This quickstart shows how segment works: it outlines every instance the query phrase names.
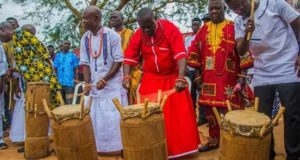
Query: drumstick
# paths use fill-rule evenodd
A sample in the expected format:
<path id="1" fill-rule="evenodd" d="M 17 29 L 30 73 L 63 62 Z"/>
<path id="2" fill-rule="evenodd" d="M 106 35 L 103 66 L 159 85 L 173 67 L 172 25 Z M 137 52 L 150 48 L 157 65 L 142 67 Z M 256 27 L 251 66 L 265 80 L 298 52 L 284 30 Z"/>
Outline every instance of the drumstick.
<path id="1" fill-rule="evenodd" d="M 89 83 L 84 83 L 84 85 L 92 87 L 98 87 L 95 85 L 93 85 Z"/>
<path id="2" fill-rule="evenodd" d="M 231 104 L 229 100 L 226 100 L 228 111 L 232 111 L 232 109 Z"/>
<path id="3" fill-rule="evenodd" d="M 255 1 L 256 0 L 251 0 L 251 7 L 250 18 L 253 19 L 254 17 Z M 247 37 L 248 42 L 251 38 L 252 34 L 252 33 L 253 32 L 248 32 Z"/>
<path id="4" fill-rule="evenodd" d="M 61 105 L 64 105 L 65 104 L 60 91 L 57 92 L 59 100 Z"/>
<path id="5" fill-rule="evenodd" d="M 162 94 L 162 90 L 158 90 L 157 103 L 160 103 Z"/>
<path id="6" fill-rule="evenodd" d="M 283 114 L 285 111 L 285 107 L 281 106 L 279 109 L 278 113 L 277 114 L 273 120 L 272 119 L 271 127 L 275 126 L 275 125 L 279 119 Z"/>
<path id="7" fill-rule="evenodd" d="M 217 122 L 220 126 L 221 122 L 221 119 L 219 114 L 216 108 L 217 107 L 214 107 L 212 108 L 217 120 Z"/>
<path id="8" fill-rule="evenodd" d="M 254 111 L 258 112 L 256 111 L 258 111 L 259 103 L 259 98 L 257 97 L 255 97 L 254 106 Z"/>
<path id="9" fill-rule="evenodd" d="M 266 132 L 271 131 L 271 130 L 275 125 L 279 119 L 283 114 L 285 111 L 285 107 L 283 107 L 281 106 L 277 114 L 273 120 L 272 121 L 270 125 L 264 125 L 260 132 L 260 136 L 262 137 L 264 136 Z"/>
<path id="10" fill-rule="evenodd" d="M 122 119 L 123 119 L 123 106 L 122 106 L 117 98 L 115 98 L 112 100 L 114 104 L 118 110 L 120 114 Z"/>
<path id="11" fill-rule="evenodd" d="M 12 97 L 13 93 L 12 86 L 13 86 L 12 82 L 13 84 L 12 79 L 10 79 L 9 82 L 10 91 L 9 96 L 9 111 L 11 109 L 12 103 Z"/>
<path id="12" fill-rule="evenodd" d="M 149 100 L 147 97 L 144 101 L 144 109 L 143 116 L 146 116 L 148 108 Z"/>
<path id="13" fill-rule="evenodd" d="M 168 97 L 169 96 L 165 95 L 164 96 L 160 105 L 161 107 L 162 112 L 164 108 L 164 107 Z"/>
<path id="14" fill-rule="evenodd" d="M 261 129 L 260 133 L 260 137 L 263 137 L 268 130 L 267 129 L 270 124 L 268 123 L 270 122 L 266 122 Z"/>
<path id="15" fill-rule="evenodd" d="M 51 112 L 47 103 L 46 99 L 43 99 L 42 102 L 43 102 L 44 110 L 45 110 L 47 114 L 50 119 L 54 117 L 52 117 L 52 112 Z"/>

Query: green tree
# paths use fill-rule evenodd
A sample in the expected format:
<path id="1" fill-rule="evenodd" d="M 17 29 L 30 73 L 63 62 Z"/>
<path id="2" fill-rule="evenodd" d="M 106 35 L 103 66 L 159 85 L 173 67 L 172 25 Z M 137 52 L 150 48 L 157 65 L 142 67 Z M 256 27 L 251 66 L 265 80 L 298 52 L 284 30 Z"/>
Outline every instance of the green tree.
<path id="1" fill-rule="evenodd" d="M 199 15 L 205 8 L 207 0 L 116 0 L 71 0 L 11 0 L 14 2 L 26 6 L 33 6 L 34 10 L 26 10 L 23 19 L 33 18 L 37 25 L 41 25 L 45 26 L 43 32 L 46 42 L 57 45 L 64 39 L 69 39 L 75 46 L 79 46 L 80 38 L 84 32 L 81 26 L 81 11 L 88 6 L 93 5 L 98 6 L 102 10 L 104 23 L 107 24 L 109 15 L 111 11 L 119 10 L 123 12 L 125 19 L 125 23 L 127 27 L 133 28 L 137 27 L 135 16 L 138 10 L 143 7 L 148 7 L 152 8 L 158 17 L 167 18 L 185 25 L 187 21 L 196 15 Z M 60 19 L 57 23 L 53 23 L 58 16 Z"/>

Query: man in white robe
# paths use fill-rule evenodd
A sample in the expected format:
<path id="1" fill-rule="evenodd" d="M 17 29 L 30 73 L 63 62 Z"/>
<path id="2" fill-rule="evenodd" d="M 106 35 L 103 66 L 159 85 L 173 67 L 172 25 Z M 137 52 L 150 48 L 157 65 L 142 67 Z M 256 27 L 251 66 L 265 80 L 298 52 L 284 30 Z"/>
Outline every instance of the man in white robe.
<path id="1" fill-rule="evenodd" d="M 25 101 L 25 97 L 23 89 L 24 79 L 20 74 L 15 72 L 14 74 L 13 72 L 13 77 L 18 79 L 19 85 L 18 83 L 20 91 L 14 95 L 15 105 L 12 117 L 11 127 L 10 134 L 9 136 L 11 141 L 15 143 L 24 142 L 25 140 Z M 24 150 L 24 148 L 20 147 L 23 148 L 20 150 Z M 20 152 L 19 148 L 18 151 L 19 152 Z"/>
<path id="2" fill-rule="evenodd" d="M 120 131 L 120 115 L 112 101 L 113 98 L 118 98 L 122 105 L 127 105 L 127 96 L 125 91 L 122 87 L 122 72 L 121 68 L 123 59 L 120 36 L 114 31 L 101 25 L 101 21 L 102 15 L 100 9 L 94 6 L 91 6 L 84 10 L 83 15 L 83 20 L 82 22 L 84 27 L 87 31 L 82 37 L 81 41 L 80 64 L 83 65 L 84 77 L 85 82 L 91 85 L 86 85 L 84 90 L 86 94 L 92 97 L 91 117 L 96 141 L 97 150 L 99 153 L 116 152 L 122 150 L 122 147 Z"/>

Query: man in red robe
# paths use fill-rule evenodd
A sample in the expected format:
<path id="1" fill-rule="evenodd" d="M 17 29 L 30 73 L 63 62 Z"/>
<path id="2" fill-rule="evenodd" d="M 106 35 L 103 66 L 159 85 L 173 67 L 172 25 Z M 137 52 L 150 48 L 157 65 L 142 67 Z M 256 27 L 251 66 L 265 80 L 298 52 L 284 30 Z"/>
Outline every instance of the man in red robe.
<path id="1" fill-rule="evenodd" d="M 130 72 L 133 67 L 139 64 L 140 56 L 143 60 L 143 75 L 139 92 L 143 96 L 159 92 L 157 90 L 168 91 L 174 88 L 177 89 L 175 93 L 169 96 L 164 108 L 164 113 L 166 132 L 167 145 L 169 158 L 175 158 L 198 151 L 198 146 L 200 142 L 196 123 L 196 119 L 190 94 L 188 90 L 186 81 L 184 77 L 186 66 L 186 59 L 187 55 L 185 49 L 183 37 L 177 27 L 169 21 L 160 19 L 155 21 L 153 11 L 148 8 L 143 8 L 138 12 L 137 19 L 140 27 L 134 34 L 124 56 L 124 73 L 123 86 L 127 89 L 130 85 Z"/>
<path id="2" fill-rule="evenodd" d="M 240 108 L 240 98 L 237 92 L 234 92 L 234 88 L 237 83 L 239 70 L 239 57 L 235 50 L 235 44 L 236 46 L 234 31 L 234 23 L 224 18 L 224 3 L 219 0 L 210 0 L 208 8 L 211 19 L 211 21 L 206 23 L 197 34 L 189 49 L 188 65 L 202 70 L 202 75 L 195 79 L 202 81 L 202 88 L 199 100 L 199 104 L 205 108 L 206 117 L 209 123 L 209 136 L 208 143 L 203 145 L 198 151 L 206 151 L 212 149 L 217 148 L 219 144 L 220 128 L 212 109 L 212 107 L 216 107 L 222 113 L 228 112 L 227 111 L 226 99 L 230 101 L 231 105 L 234 109 Z"/>

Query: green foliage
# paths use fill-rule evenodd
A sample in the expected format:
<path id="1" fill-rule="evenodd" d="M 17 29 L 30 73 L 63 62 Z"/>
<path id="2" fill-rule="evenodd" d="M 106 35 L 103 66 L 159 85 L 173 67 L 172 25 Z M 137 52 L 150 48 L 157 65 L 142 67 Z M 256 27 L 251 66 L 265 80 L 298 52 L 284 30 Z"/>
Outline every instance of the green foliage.
<path id="1" fill-rule="evenodd" d="M 106 25 L 108 21 L 109 14 L 115 10 L 120 10 L 123 12 L 125 19 L 125 26 L 132 28 L 137 28 L 136 19 L 136 12 L 143 7 L 148 7 L 152 8 L 157 16 L 175 21 L 181 24 L 187 24 L 187 21 L 203 12 L 206 6 L 207 0 L 118 0 L 120 1 L 112 0 L 63 0 L 11 0 L 14 2 L 26 6 L 30 5 L 35 7 L 33 10 L 26 10 L 23 18 L 26 19 L 31 18 L 37 23 L 35 24 L 44 26 L 43 33 L 45 36 L 45 41 L 50 44 L 59 45 L 63 40 L 67 39 L 71 41 L 74 46 L 79 46 L 81 36 L 80 31 L 81 13 L 84 8 L 91 5 L 96 5 L 103 11 L 103 23 Z"/>

